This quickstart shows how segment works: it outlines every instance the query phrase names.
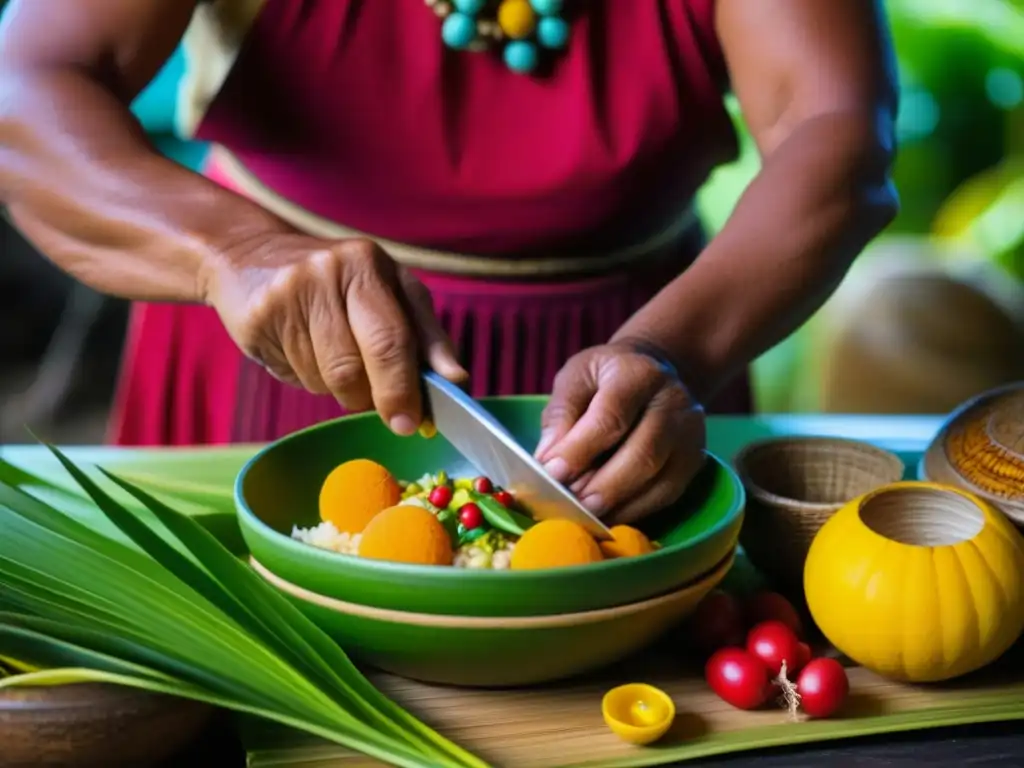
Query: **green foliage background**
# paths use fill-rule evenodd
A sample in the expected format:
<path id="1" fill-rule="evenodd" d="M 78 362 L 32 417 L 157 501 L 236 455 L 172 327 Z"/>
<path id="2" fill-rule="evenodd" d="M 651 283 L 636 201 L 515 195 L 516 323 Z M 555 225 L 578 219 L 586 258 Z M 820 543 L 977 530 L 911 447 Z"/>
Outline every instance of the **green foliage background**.
<path id="1" fill-rule="evenodd" d="M 886 0 L 900 71 L 899 153 L 894 172 L 901 199 L 901 213 L 887 234 L 949 240 L 965 245 L 974 258 L 989 260 L 1007 272 L 1008 279 L 1024 280 L 1024 0 Z M 810 364 L 812 334 L 807 327 L 761 358 L 755 366 L 758 405 L 764 411 L 804 411 L 815 409 L 814 366 Z M 741 158 L 717 172 L 699 195 L 700 207 L 712 231 L 722 226 L 746 184 L 758 172 L 758 158 L 735 101 L 729 104 L 741 136 Z"/>

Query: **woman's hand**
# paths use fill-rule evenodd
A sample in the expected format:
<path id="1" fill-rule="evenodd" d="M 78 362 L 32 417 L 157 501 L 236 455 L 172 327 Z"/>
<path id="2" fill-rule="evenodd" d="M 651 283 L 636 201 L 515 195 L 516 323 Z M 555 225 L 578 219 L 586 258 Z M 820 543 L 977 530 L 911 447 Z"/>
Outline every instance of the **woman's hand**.
<path id="1" fill-rule="evenodd" d="M 371 241 L 360 239 L 326 241 L 301 235 L 274 233 L 236 244 L 204 275 L 202 291 L 241 350 L 279 379 L 318 394 L 331 394 L 350 412 L 375 408 L 396 434 L 413 434 L 422 421 L 420 378 L 421 360 L 453 382 L 467 377 L 434 313 L 430 297 L 424 286 Z"/>
<path id="2" fill-rule="evenodd" d="M 694 401 L 674 370 L 643 348 L 626 342 L 616 342 L 588 349 L 571 358 L 556 377 L 553 395 L 542 416 L 542 437 L 535 454 L 554 478 L 568 486 L 592 512 L 612 523 L 630 523 L 677 500 L 704 461 L 705 430 L 703 409 Z"/>

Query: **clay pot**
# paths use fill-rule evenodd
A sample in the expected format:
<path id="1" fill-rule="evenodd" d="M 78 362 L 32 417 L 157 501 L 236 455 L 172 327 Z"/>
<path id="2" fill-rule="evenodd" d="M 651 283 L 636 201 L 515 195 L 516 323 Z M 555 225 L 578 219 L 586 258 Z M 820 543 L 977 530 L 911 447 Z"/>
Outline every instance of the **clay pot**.
<path id="1" fill-rule="evenodd" d="M 57 766 L 63 768 L 153 765 L 171 756 L 197 737 L 214 712 L 213 708 L 198 703 L 116 686 L 85 684 L 0 690 L 0 764 L 1 768 Z"/>

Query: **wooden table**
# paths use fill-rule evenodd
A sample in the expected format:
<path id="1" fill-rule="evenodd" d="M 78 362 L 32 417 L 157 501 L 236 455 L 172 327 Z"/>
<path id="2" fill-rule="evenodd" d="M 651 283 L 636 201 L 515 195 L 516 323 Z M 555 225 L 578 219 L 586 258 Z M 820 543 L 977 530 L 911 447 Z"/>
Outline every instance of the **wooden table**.
<path id="1" fill-rule="evenodd" d="M 937 768 L 986 768 L 996 766 L 1019 768 L 1024 765 L 1024 736 L 1019 722 L 928 731 L 877 738 L 865 738 L 811 747 L 742 753 L 731 757 L 692 761 L 680 765 L 695 768 L 818 768 L 825 766 L 933 766 Z M 192 768 L 196 766 L 216 766 L 220 768 L 245 768 L 245 753 L 226 718 L 217 722 L 186 752 L 167 762 L 163 768 Z"/>
<path id="2" fill-rule="evenodd" d="M 1019 722 L 947 729 L 873 738 L 864 738 L 815 746 L 745 753 L 731 757 L 688 762 L 684 765 L 728 768 L 802 768 L 806 766 L 893 766 L 916 765 L 941 766 L 1024 766 L 1024 736 Z M 787 416 L 737 417 L 714 417 L 709 420 L 709 448 L 723 458 L 731 458 L 741 446 L 755 439 L 786 434 L 817 434 L 865 439 L 896 452 L 909 461 L 908 475 L 917 475 L 913 460 L 937 430 L 942 418 L 930 416 L 897 417 L 883 416 Z M 225 716 L 213 724 L 192 747 L 166 764 L 166 768 L 186 768 L 197 765 L 213 765 L 224 768 L 245 767 L 245 753 L 231 725 L 229 718 Z M 85 449 L 89 460 L 99 460 L 104 449 Z M 9 446 L 0 453 L 13 450 Z"/>

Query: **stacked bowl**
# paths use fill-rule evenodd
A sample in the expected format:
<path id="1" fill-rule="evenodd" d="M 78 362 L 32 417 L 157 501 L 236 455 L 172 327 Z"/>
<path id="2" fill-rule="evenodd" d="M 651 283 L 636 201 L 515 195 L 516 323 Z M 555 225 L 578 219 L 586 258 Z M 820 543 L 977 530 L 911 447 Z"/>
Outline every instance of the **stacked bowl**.
<path id="1" fill-rule="evenodd" d="M 318 524 L 318 493 L 329 472 L 344 461 L 365 457 L 386 466 L 397 478 L 415 478 L 444 469 L 451 476 L 476 474 L 444 438 L 401 438 L 390 433 L 375 414 L 360 414 L 321 424 L 279 440 L 257 453 L 239 475 L 235 491 L 241 527 L 249 549 L 253 568 L 335 639 L 353 658 L 376 668 L 422 681 L 467 686 L 510 686 L 535 684 L 579 674 L 613 663 L 647 645 L 690 614 L 704 596 L 723 579 L 732 564 L 743 516 L 744 490 L 733 471 L 710 454 L 704 468 L 679 501 L 641 524 L 642 530 L 661 546 L 651 554 L 562 568 L 499 571 L 415 565 L 360 558 L 313 547 L 291 538 L 292 527 Z M 544 397 L 491 398 L 482 403 L 527 449 L 536 445 Z"/>

